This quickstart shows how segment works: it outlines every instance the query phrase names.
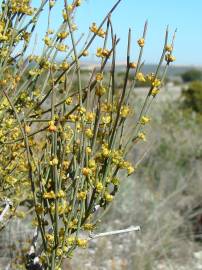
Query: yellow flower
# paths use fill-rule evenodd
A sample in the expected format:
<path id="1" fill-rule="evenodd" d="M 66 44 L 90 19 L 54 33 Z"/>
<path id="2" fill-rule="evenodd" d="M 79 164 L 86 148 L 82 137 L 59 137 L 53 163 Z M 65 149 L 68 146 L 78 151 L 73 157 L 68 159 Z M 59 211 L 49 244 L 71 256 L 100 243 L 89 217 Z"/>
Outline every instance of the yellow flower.
<path id="1" fill-rule="evenodd" d="M 132 174 L 135 170 L 135 168 L 131 165 L 130 164 L 127 168 L 128 175 Z"/>
<path id="2" fill-rule="evenodd" d="M 144 141 L 146 141 L 146 137 L 144 133 L 143 132 L 139 132 L 138 134 L 138 138 Z"/>
<path id="3" fill-rule="evenodd" d="M 140 123 L 144 125 L 148 123 L 148 121 L 149 123 L 151 119 L 146 116 L 142 116 L 142 117 L 140 122 L 142 122 Z"/>
<path id="4" fill-rule="evenodd" d="M 7 41 L 8 40 L 8 36 L 4 35 L 3 36 L 0 32 L 0 41 Z"/>
<path id="5" fill-rule="evenodd" d="M 103 49 L 102 54 L 103 57 L 108 57 L 110 55 L 110 51 L 107 49 Z"/>
<path id="6" fill-rule="evenodd" d="M 70 164 L 70 162 L 68 161 L 63 161 L 63 166 L 65 170 L 67 170 Z"/>
<path id="7" fill-rule="evenodd" d="M 77 239 L 77 245 L 82 248 L 86 248 L 87 246 L 88 241 L 85 239 Z"/>
<path id="8" fill-rule="evenodd" d="M 72 152 L 72 147 L 71 149 L 70 145 L 67 145 L 65 149 L 67 155 L 68 154 Z"/>
<path id="9" fill-rule="evenodd" d="M 64 31 L 59 33 L 58 32 L 57 37 L 61 39 L 65 39 L 69 34 L 68 32 Z"/>
<path id="10" fill-rule="evenodd" d="M 18 74 L 15 78 L 15 82 L 18 83 L 21 79 L 21 78 Z"/>
<path id="11" fill-rule="evenodd" d="M 29 71 L 29 75 L 32 76 L 40 75 L 42 72 L 42 70 L 38 69 L 30 69 Z"/>
<path id="12" fill-rule="evenodd" d="M 105 157 L 109 157 L 110 153 L 110 150 L 108 149 L 108 145 L 104 144 L 103 146 L 102 144 L 102 155 Z"/>
<path id="13" fill-rule="evenodd" d="M 104 38 L 105 34 L 106 34 L 104 30 L 102 29 L 100 29 L 97 33 L 97 35 L 103 38 Z"/>
<path id="14" fill-rule="evenodd" d="M 97 23 L 93 23 L 91 27 L 90 28 L 91 32 L 92 32 L 103 38 L 105 35 L 106 34 L 103 29 L 99 29 L 98 31 L 98 28 L 96 24 Z"/>
<path id="15" fill-rule="evenodd" d="M 96 56 L 98 57 L 102 57 L 103 58 L 109 56 L 110 52 L 108 49 L 106 49 L 98 48 L 97 51 Z"/>
<path id="16" fill-rule="evenodd" d="M 122 162 L 122 155 L 121 151 L 118 150 L 114 150 L 111 155 L 112 158 L 112 162 L 117 165 L 121 162 Z"/>
<path id="17" fill-rule="evenodd" d="M 135 68 L 137 67 L 137 63 L 133 62 L 131 62 L 130 64 L 129 62 L 129 67 L 134 69 Z"/>
<path id="18" fill-rule="evenodd" d="M 144 38 L 140 38 L 137 42 L 140 47 L 143 47 L 145 43 L 145 42 Z"/>
<path id="19" fill-rule="evenodd" d="M 63 247 L 63 252 L 67 253 L 68 251 L 68 247 L 66 246 Z M 61 268 L 60 270 L 62 270 Z"/>
<path id="20" fill-rule="evenodd" d="M 143 73 L 142 72 L 138 72 L 136 76 L 136 80 L 141 82 L 145 82 L 146 80 Z"/>
<path id="21" fill-rule="evenodd" d="M 56 158 L 54 158 L 48 163 L 52 166 L 59 164 L 58 163 L 58 159 Z"/>
<path id="22" fill-rule="evenodd" d="M 0 85 L 5 86 L 7 84 L 7 80 L 3 79 L 5 80 L 0 80 Z"/>
<path id="23" fill-rule="evenodd" d="M 92 122 L 94 121 L 95 117 L 95 113 L 91 112 L 87 112 L 86 115 L 86 121 L 91 123 Z"/>
<path id="24" fill-rule="evenodd" d="M 90 223 L 86 223 L 84 226 L 84 230 L 91 231 L 93 230 L 94 226 L 94 225 Z"/>
<path id="25" fill-rule="evenodd" d="M 68 97 L 65 102 L 67 105 L 71 105 L 72 103 L 72 97 Z"/>
<path id="26" fill-rule="evenodd" d="M 103 80 L 103 74 L 101 73 L 97 73 L 96 76 L 96 81 L 100 82 L 101 81 Z"/>
<path id="27" fill-rule="evenodd" d="M 64 21 L 66 21 L 68 17 L 68 15 L 66 10 L 63 10 L 62 13 Z"/>
<path id="28" fill-rule="evenodd" d="M 68 237 L 67 240 L 67 244 L 71 246 L 72 245 L 73 245 L 75 241 L 75 237 Z"/>
<path id="29" fill-rule="evenodd" d="M 115 177 L 111 179 L 111 183 L 115 185 L 116 186 L 118 186 L 120 184 L 120 180 L 116 177 Z"/>
<path id="30" fill-rule="evenodd" d="M 54 241 L 54 236 L 52 234 L 48 234 L 47 232 L 46 236 L 46 240 L 51 243 Z"/>
<path id="31" fill-rule="evenodd" d="M 124 118 L 125 118 L 129 115 L 130 111 L 130 108 L 127 106 L 122 106 L 120 111 L 120 115 Z"/>
<path id="32" fill-rule="evenodd" d="M 67 208 L 69 208 L 66 201 L 63 200 L 63 201 L 58 204 L 58 213 L 61 215 L 65 213 L 68 213 L 69 211 L 69 209 Z"/>
<path id="33" fill-rule="evenodd" d="M 89 168 L 93 169 L 94 168 L 96 167 L 96 163 L 94 159 L 90 159 L 88 163 Z"/>
<path id="34" fill-rule="evenodd" d="M 160 90 L 156 87 L 154 87 L 151 92 L 151 95 L 154 97 L 158 94 Z"/>
<path id="35" fill-rule="evenodd" d="M 6 57 L 8 54 L 8 49 L 7 48 L 3 48 L 2 50 L 1 48 L 0 54 L 2 57 Z"/>
<path id="36" fill-rule="evenodd" d="M 0 32 L 3 32 L 5 27 L 5 22 L 4 21 L 0 21 Z"/>
<path id="37" fill-rule="evenodd" d="M 76 5 L 77 7 L 80 6 L 82 1 L 81 0 L 77 0 Z"/>
<path id="38" fill-rule="evenodd" d="M 96 87 L 96 95 L 101 96 L 105 94 L 106 92 L 106 88 L 101 85 L 100 85 Z M 96 80 L 97 80 L 97 79 L 96 78 Z"/>
<path id="39" fill-rule="evenodd" d="M 55 199 L 56 197 L 54 191 L 49 191 L 51 192 L 46 192 L 43 194 L 43 198 L 46 199 Z"/>
<path id="40" fill-rule="evenodd" d="M 7 175 L 5 179 L 6 182 L 11 185 L 14 186 L 14 183 L 15 185 L 18 181 L 16 178 L 11 176 L 12 175 Z"/>
<path id="41" fill-rule="evenodd" d="M 78 112 L 82 115 L 86 112 L 86 108 L 82 106 L 83 107 L 79 107 L 78 110 Z"/>
<path id="42" fill-rule="evenodd" d="M 31 129 L 31 127 L 27 125 L 25 127 L 25 131 L 26 133 L 30 133 Z"/>
<path id="43" fill-rule="evenodd" d="M 88 138 L 92 138 L 93 136 L 93 131 L 89 128 L 85 130 L 85 133 Z"/>
<path id="44" fill-rule="evenodd" d="M 63 252 L 64 251 L 60 248 L 58 248 L 56 252 L 57 257 L 58 256 L 62 256 Z M 58 268 L 55 270 L 60 270 L 61 268 L 60 269 Z"/>
<path id="45" fill-rule="evenodd" d="M 59 68 L 63 70 L 67 70 L 69 67 L 70 66 L 69 63 L 68 63 L 65 61 L 63 61 L 59 66 Z"/>
<path id="46" fill-rule="evenodd" d="M 71 12 L 73 10 L 73 6 L 74 5 L 70 4 L 67 6 L 67 10 Z"/>
<path id="47" fill-rule="evenodd" d="M 169 53 L 165 55 L 165 60 L 168 62 L 166 63 L 174 62 L 176 59 L 174 56 Z"/>
<path id="48" fill-rule="evenodd" d="M 102 48 L 98 48 L 97 51 L 96 56 L 98 57 L 102 57 Z"/>
<path id="49" fill-rule="evenodd" d="M 48 130 L 51 132 L 55 132 L 57 129 L 57 128 L 54 123 L 54 121 L 50 121 L 49 124 Z"/>
<path id="50" fill-rule="evenodd" d="M 60 198 L 64 198 L 66 194 L 65 193 L 63 190 L 59 190 L 57 194 L 57 197 Z"/>
<path id="51" fill-rule="evenodd" d="M 9 118 L 6 122 L 6 127 L 9 128 L 13 125 L 14 121 L 14 119 L 13 118 Z"/>
<path id="52" fill-rule="evenodd" d="M 76 229 L 77 227 L 78 219 L 77 222 L 74 222 L 74 220 L 70 222 L 69 221 L 68 228 L 72 229 Z"/>
<path id="53" fill-rule="evenodd" d="M 82 191 L 77 194 L 77 198 L 80 200 L 85 200 L 87 195 L 87 192 L 86 191 Z"/>
<path id="54" fill-rule="evenodd" d="M 71 113 L 68 117 L 69 120 L 73 122 L 76 122 L 78 119 L 76 115 L 72 114 Z"/>
<path id="55" fill-rule="evenodd" d="M 107 202 L 111 202 L 113 199 L 114 198 L 113 195 L 112 195 L 107 192 L 105 192 L 104 197 L 105 195 L 105 199 Z"/>
<path id="56" fill-rule="evenodd" d="M 146 79 L 151 82 L 153 82 L 155 78 L 155 74 L 153 73 L 148 74 L 146 75 Z"/>
<path id="57" fill-rule="evenodd" d="M 78 30 L 77 29 L 77 25 L 72 23 L 72 25 L 71 23 L 72 31 Z"/>
<path id="58" fill-rule="evenodd" d="M 55 46 L 57 47 L 56 48 L 58 51 L 65 52 L 67 49 L 68 48 L 67 45 L 63 44 L 59 44 Z"/>
<path id="59" fill-rule="evenodd" d="M 172 45 L 166 45 L 165 49 L 167 50 L 165 51 L 172 52 L 173 48 Z"/>
<path id="60" fill-rule="evenodd" d="M 86 167 L 85 166 L 82 170 L 83 175 L 85 176 L 89 176 L 92 172 L 92 170 L 90 168 Z"/>
<path id="61" fill-rule="evenodd" d="M 54 0 L 50 0 L 49 3 L 50 8 L 51 8 L 55 5 L 55 1 Z"/>
<path id="62" fill-rule="evenodd" d="M 101 111 L 104 112 L 112 112 L 115 106 L 113 108 L 113 105 L 109 103 L 105 102 L 103 103 L 101 103 Z"/>
<path id="63" fill-rule="evenodd" d="M 86 50 L 84 50 L 82 54 L 84 57 L 88 56 L 89 54 L 90 53 Z"/>
<path id="64" fill-rule="evenodd" d="M 152 86 L 155 87 L 159 87 L 161 85 L 161 81 L 159 79 L 155 78 L 152 83 Z"/>
<path id="65" fill-rule="evenodd" d="M 92 27 L 91 25 L 90 30 L 94 33 L 96 33 L 98 29 L 96 25 L 96 23 L 92 23 Z"/>
<path id="66" fill-rule="evenodd" d="M 104 188 L 102 183 L 100 182 L 99 181 L 96 185 L 96 190 L 98 193 L 102 192 L 103 188 Z"/>
<path id="67" fill-rule="evenodd" d="M 50 0 L 49 3 L 50 8 L 52 8 L 55 4 L 55 0 Z"/>
<path id="68" fill-rule="evenodd" d="M 91 154 L 92 151 L 90 147 L 86 147 L 86 150 L 87 154 Z"/>
<path id="69" fill-rule="evenodd" d="M 111 116 L 109 115 L 105 116 L 102 116 L 102 122 L 105 124 L 109 124 L 111 121 Z"/>
<path id="70" fill-rule="evenodd" d="M 45 36 L 44 40 L 45 44 L 49 47 L 52 46 L 52 39 L 47 36 Z"/>

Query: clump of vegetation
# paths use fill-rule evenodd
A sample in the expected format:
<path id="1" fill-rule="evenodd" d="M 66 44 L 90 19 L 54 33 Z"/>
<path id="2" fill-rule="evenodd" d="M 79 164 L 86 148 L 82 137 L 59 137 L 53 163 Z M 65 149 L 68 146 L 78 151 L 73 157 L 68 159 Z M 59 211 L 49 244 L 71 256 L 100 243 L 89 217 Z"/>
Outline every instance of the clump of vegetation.
<path id="1" fill-rule="evenodd" d="M 88 270 L 90 265 L 94 265 L 96 270 L 103 268 L 110 269 L 138 270 L 147 269 L 167 269 L 168 265 L 173 269 L 178 269 L 182 267 L 185 269 L 196 269 L 200 263 L 192 259 L 195 252 L 201 250 L 201 243 L 194 242 L 193 239 L 197 237 L 201 239 L 201 211 L 202 177 L 201 173 L 202 159 L 202 150 L 201 125 L 196 122 L 193 114 L 187 114 L 187 118 L 179 106 L 179 101 L 158 100 L 152 109 L 151 116 L 153 120 L 151 126 L 150 136 L 148 143 L 150 150 L 139 167 L 136 174 L 130 176 L 121 183 L 121 188 L 118 196 L 115 198 L 113 207 L 109 211 L 99 229 L 101 231 L 109 227 L 114 228 L 126 227 L 132 224 L 140 224 L 142 228 L 141 232 L 120 235 L 116 237 L 104 238 L 97 242 L 95 247 L 86 253 L 77 250 L 82 259 L 73 258 L 72 263 L 72 269 L 80 269 L 81 264 L 84 270 Z M 90 252 L 95 251 L 96 256 L 90 256 Z M 133 151 L 133 158 L 136 158 L 136 151 Z M 114 261 L 114 269 L 111 261 Z M 196 231 L 200 227 L 200 231 Z"/>
<path id="2" fill-rule="evenodd" d="M 70 5 L 64 0 L 64 8 L 61 15 L 61 23 L 58 29 L 51 29 L 51 22 L 56 2 L 44 0 L 38 8 L 32 8 L 30 0 L 6 0 L 2 2 L 0 17 L 0 53 L 1 57 L 0 68 L 0 83 L 1 87 L 0 114 L 1 119 L 0 134 L 0 173 L 2 206 L 0 218 L 2 232 L 12 217 L 26 218 L 29 212 L 33 213 L 32 225 L 36 228 L 30 245 L 24 249 L 25 256 L 21 256 L 10 262 L 13 268 L 20 265 L 21 269 L 36 269 L 60 270 L 63 258 L 70 257 L 77 247 L 86 248 L 89 238 L 88 234 L 94 230 L 98 222 L 110 205 L 116 195 L 121 181 L 119 177 L 120 171 L 125 171 L 128 176 L 136 170 L 136 164 L 132 164 L 127 155 L 133 147 L 141 141 L 146 141 L 145 127 L 150 121 L 148 114 L 151 103 L 159 92 L 164 80 L 169 64 L 175 60 L 173 54 L 174 36 L 170 44 L 168 40 L 168 30 L 166 30 L 165 40 L 160 60 L 156 71 L 151 74 L 142 74 L 142 56 L 146 39 L 147 25 L 146 21 L 142 35 L 137 42 L 139 50 L 138 62 L 134 61 L 130 57 L 131 45 L 131 30 L 128 31 L 128 39 L 125 72 L 122 89 L 116 89 L 115 82 L 116 50 L 119 40 L 114 33 L 111 15 L 121 1 L 117 1 L 100 25 L 93 23 L 90 27 L 90 33 L 85 41 L 81 38 L 76 41 L 75 32 L 79 30 L 74 21 L 75 13 L 81 5 L 81 0 L 73 0 Z M 43 39 L 44 45 L 41 55 L 27 55 L 27 50 L 36 27 L 39 16 L 47 4 L 48 11 L 47 30 Z M 82 82 L 80 59 L 88 56 L 88 51 L 96 37 L 101 41 L 96 53 L 99 63 L 99 68 L 91 70 L 88 82 Z M 135 102 L 130 97 L 137 82 L 149 82 L 148 93 L 139 113 L 134 117 Z M 107 78 L 105 66 L 111 58 L 110 74 Z M 165 65 L 163 74 L 158 73 L 165 59 Z M 133 78 L 129 83 L 129 75 L 133 71 Z M 63 58 L 61 62 L 56 62 L 59 56 Z"/>
<path id="3" fill-rule="evenodd" d="M 181 75 L 184 82 L 189 82 L 198 80 L 202 80 L 202 71 L 200 71 L 202 70 L 192 69 L 187 71 Z"/>
<path id="4" fill-rule="evenodd" d="M 202 82 L 200 81 L 195 81 L 191 83 L 190 83 L 187 89 L 183 90 L 182 94 L 184 102 L 184 106 L 189 109 L 191 109 L 196 112 L 198 113 L 202 113 Z"/>

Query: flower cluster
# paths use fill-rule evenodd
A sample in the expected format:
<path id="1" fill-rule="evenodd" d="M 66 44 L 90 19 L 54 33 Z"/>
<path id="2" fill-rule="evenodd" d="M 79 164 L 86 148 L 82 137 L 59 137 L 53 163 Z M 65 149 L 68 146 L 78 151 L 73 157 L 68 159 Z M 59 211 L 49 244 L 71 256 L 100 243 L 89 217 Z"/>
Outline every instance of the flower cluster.
<path id="1" fill-rule="evenodd" d="M 97 23 L 93 23 L 91 27 L 90 28 L 91 31 L 100 37 L 104 38 L 106 33 L 102 28 L 98 28 L 96 24 Z"/>

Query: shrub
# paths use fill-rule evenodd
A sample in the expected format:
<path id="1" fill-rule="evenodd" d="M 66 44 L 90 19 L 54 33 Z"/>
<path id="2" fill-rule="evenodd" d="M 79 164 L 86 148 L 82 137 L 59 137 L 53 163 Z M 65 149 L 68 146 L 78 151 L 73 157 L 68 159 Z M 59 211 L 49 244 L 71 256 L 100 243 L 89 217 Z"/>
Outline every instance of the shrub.
<path id="1" fill-rule="evenodd" d="M 184 82 L 189 82 L 197 80 L 202 80 L 202 71 L 196 69 L 192 69 L 188 71 L 187 71 L 181 75 Z"/>
<path id="2" fill-rule="evenodd" d="M 116 47 L 119 41 L 113 30 L 111 14 L 122 0 L 118 0 L 99 26 L 94 23 L 90 26 L 90 38 L 80 46 L 81 39 L 75 40 L 75 33 L 78 29 L 74 22 L 75 13 L 81 4 L 81 0 L 73 0 L 69 6 L 65 0 L 61 18 L 61 23 L 58 29 L 50 30 L 50 23 L 56 2 L 43 0 L 39 8 L 33 9 L 30 1 L 26 0 L 4 0 L 1 7 L 0 34 L 1 47 L 0 52 L 1 56 L 0 77 L 1 93 L 0 114 L 1 118 L 0 141 L 1 150 L 0 163 L 0 172 L 2 207 L 0 218 L 2 230 L 13 216 L 26 219 L 26 210 L 30 208 L 34 211 L 32 223 L 36 228 L 30 247 L 27 251 L 26 261 L 20 260 L 16 263 L 27 269 L 38 269 L 59 270 L 63 259 L 71 256 L 73 251 L 78 247 L 86 248 L 88 241 L 88 236 L 82 236 L 94 230 L 98 221 L 108 208 L 116 195 L 120 183 L 119 172 L 124 170 L 128 176 L 135 171 L 137 165 L 131 163 L 128 159 L 128 155 L 134 144 L 147 140 L 144 130 L 145 125 L 149 122 L 148 111 L 153 100 L 160 90 L 169 64 L 175 60 L 172 54 L 174 38 L 168 45 L 168 29 L 166 32 L 162 55 L 155 73 L 144 75 L 141 70 L 143 53 L 147 28 L 147 23 L 145 23 L 143 34 L 137 42 L 139 53 L 137 64 L 133 62 L 130 55 L 131 45 L 131 30 L 128 30 L 127 59 L 123 81 L 122 89 L 116 89 L 115 84 Z M 35 31 L 39 15 L 47 4 L 49 14 L 47 31 L 43 39 L 44 45 L 41 55 L 27 55 L 27 49 L 32 36 Z M 80 59 L 88 56 L 88 50 L 96 38 L 101 40 L 100 46 L 95 53 L 100 61 L 97 69 L 91 71 L 88 81 L 82 81 Z M 134 118 L 134 103 L 131 99 L 131 94 L 137 82 L 144 82 L 149 81 L 148 93 L 138 115 Z M 158 73 L 165 59 L 166 64 L 163 75 Z M 105 69 L 107 62 L 111 63 L 110 72 Z M 133 79 L 129 82 L 129 71 L 133 71 Z M 62 61 L 58 62 L 56 57 L 61 57 Z"/>
<path id="3" fill-rule="evenodd" d="M 191 83 L 190 83 L 187 90 L 183 90 L 182 94 L 184 102 L 184 106 L 187 108 L 189 108 L 196 112 L 201 113 L 202 113 L 202 82 L 200 81 L 195 81 Z"/>

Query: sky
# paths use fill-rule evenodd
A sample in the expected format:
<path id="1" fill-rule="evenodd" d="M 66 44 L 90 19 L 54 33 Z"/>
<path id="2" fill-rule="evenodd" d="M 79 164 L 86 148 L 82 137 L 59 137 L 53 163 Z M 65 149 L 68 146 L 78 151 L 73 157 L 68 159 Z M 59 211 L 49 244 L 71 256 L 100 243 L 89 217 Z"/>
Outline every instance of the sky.
<path id="1" fill-rule="evenodd" d="M 112 16 L 112 22 L 114 26 L 114 30 L 120 39 L 117 51 L 117 58 L 119 62 L 124 62 L 126 55 L 127 34 L 130 26 L 132 33 L 132 57 L 135 61 L 138 54 L 137 39 L 141 37 L 145 20 L 148 20 L 148 28 L 143 59 L 146 64 L 157 63 L 161 54 L 166 28 L 169 24 L 170 39 L 171 41 L 173 32 L 177 28 L 175 47 L 174 54 L 176 57 L 176 65 L 198 65 L 202 66 L 202 0 L 171 0 L 167 1 L 163 0 L 143 0 L 139 1 L 133 0 L 122 0 Z M 79 8 L 75 18 L 76 22 L 79 27 L 79 33 L 87 33 L 92 22 L 100 23 L 102 19 L 117 0 L 83 0 L 83 5 Z M 55 29 L 59 25 L 63 4 L 63 0 L 58 0 L 55 6 L 54 15 L 51 20 L 51 27 Z M 47 25 L 47 15 L 46 11 L 40 19 L 39 27 L 37 29 L 39 41 L 42 37 Z M 99 39 L 90 51 L 89 60 L 95 61 L 95 50 L 99 43 Z M 33 4 L 38 4 L 41 0 L 33 0 Z M 36 51 L 42 48 L 38 45 Z"/>

